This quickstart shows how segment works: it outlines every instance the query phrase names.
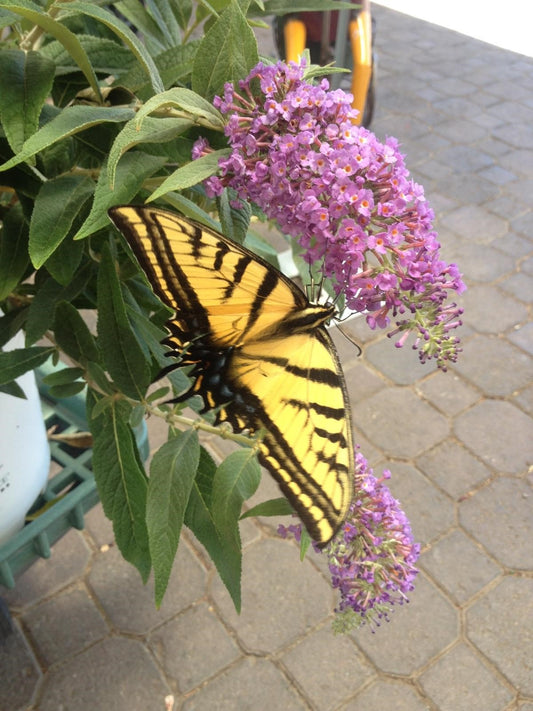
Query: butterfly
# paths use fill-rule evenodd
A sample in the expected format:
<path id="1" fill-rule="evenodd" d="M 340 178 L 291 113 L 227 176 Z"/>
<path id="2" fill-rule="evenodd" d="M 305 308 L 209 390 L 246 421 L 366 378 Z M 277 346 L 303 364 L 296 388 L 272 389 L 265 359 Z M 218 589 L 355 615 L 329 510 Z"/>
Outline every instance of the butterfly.
<path id="1" fill-rule="evenodd" d="M 335 314 L 334 304 L 311 304 L 300 288 L 263 259 L 210 228 L 170 212 L 152 207 L 121 206 L 110 209 L 110 218 L 129 243 L 156 295 L 176 314 L 167 324 L 169 334 L 164 342 L 170 349 L 170 354 L 181 358 L 180 366 L 191 366 L 192 386 L 179 400 L 198 394 L 204 401 L 204 410 L 216 410 L 216 423 L 229 422 L 235 432 L 259 433 L 258 454 L 260 462 L 270 472 L 316 543 L 323 546 L 331 539 L 346 517 L 353 495 L 354 460 L 349 400 L 338 357 L 325 325 Z"/>

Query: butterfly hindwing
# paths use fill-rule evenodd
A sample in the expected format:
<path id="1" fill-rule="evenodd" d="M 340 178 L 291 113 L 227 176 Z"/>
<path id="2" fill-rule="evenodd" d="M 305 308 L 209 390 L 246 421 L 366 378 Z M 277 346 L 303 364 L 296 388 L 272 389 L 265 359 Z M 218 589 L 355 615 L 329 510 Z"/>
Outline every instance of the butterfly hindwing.
<path id="1" fill-rule="evenodd" d="M 196 382 L 191 391 L 201 395 L 208 408 L 218 407 L 217 421 L 228 420 L 236 431 L 247 429 L 261 434 L 260 459 L 274 477 L 300 517 L 314 540 L 324 544 L 332 537 L 346 516 L 352 497 L 354 468 L 349 407 L 343 376 L 333 344 L 323 324 L 332 314 L 332 307 L 310 305 L 300 289 L 265 261 L 216 232 L 172 213 L 153 208 L 125 206 L 111 209 L 110 217 L 127 239 L 156 293 L 177 314 L 168 324 L 171 336 L 167 341 L 177 353 L 187 348 L 186 363 L 194 363 Z"/>

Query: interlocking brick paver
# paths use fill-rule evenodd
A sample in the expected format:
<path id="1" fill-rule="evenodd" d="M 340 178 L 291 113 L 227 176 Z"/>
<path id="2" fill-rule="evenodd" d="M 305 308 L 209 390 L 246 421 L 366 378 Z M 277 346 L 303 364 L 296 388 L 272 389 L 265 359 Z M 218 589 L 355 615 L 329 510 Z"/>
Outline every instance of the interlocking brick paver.
<path id="1" fill-rule="evenodd" d="M 383 709 L 390 709 L 396 711 L 430 711 L 430 707 L 427 701 L 423 699 L 412 684 L 398 681 L 392 681 L 378 680 L 362 692 L 346 705 L 342 707 L 341 711 L 383 711 Z"/>
<path id="2" fill-rule="evenodd" d="M 60 666 L 50 670 L 42 688 L 42 693 L 38 706 L 39 711 L 94 711 L 98 710 L 127 711 L 146 711 L 153 708 L 164 708 L 164 699 L 171 691 L 164 681 L 149 652 L 141 642 L 131 639 L 111 637 L 98 643 Z"/>
<path id="3" fill-rule="evenodd" d="M 150 638 L 150 643 L 162 665 L 166 675 L 177 682 L 178 689 L 182 692 L 187 692 L 235 661 L 241 654 L 237 645 L 227 633 L 211 608 L 205 602 L 191 608 L 155 631 Z"/>
<path id="4" fill-rule="evenodd" d="M 490 582 L 502 573 L 502 569 L 492 560 L 460 530 L 456 529 L 446 535 L 423 554 L 420 561 L 422 566 L 436 582 L 440 584 L 459 605 L 463 604 Z"/>
<path id="5" fill-rule="evenodd" d="M 331 635 L 331 629 L 329 625 L 309 635 L 279 658 L 293 680 L 303 689 L 317 711 L 325 711 L 336 706 L 362 688 L 375 674 L 373 667 L 368 663 L 349 637 L 339 638 Z"/>
<path id="6" fill-rule="evenodd" d="M 507 341 L 485 335 L 479 335 L 468 339 L 461 357 L 453 367 L 457 371 L 481 390 L 488 396 L 492 397 L 505 396 L 528 385 L 533 379 L 533 361 L 521 350 L 515 347 Z"/>
<path id="7" fill-rule="evenodd" d="M 318 575 L 307 559 L 300 563 L 297 548 L 289 542 L 272 540 L 263 540 L 249 546 L 243 554 L 242 608 L 241 615 L 237 614 L 228 593 L 217 576 L 212 583 L 212 595 L 224 621 L 234 630 L 238 638 L 248 651 L 256 653 L 272 652 L 295 640 L 330 614 L 332 607 L 332 592 L 328 583 Z M 275 562 L 271 569 L 272 575 L 264 575 L 267 561 Z"/>
<path id="8" fill-rule="evenodd" d="M 466 617 L 466 631 L 469 638 L 498 668 L 522 696 L 533 697 L 533 624 L 533 582 L 531 578 L 509 575 L 468 610 Z"/>
<path id="9" fill-rule="evenodd" d="M 28 707 L 37 689 L 41 676 L 41 672 L 32 652 L 20 629 L 16 625 L 12 634 L 0 642 L 0 710 L 5 711 L 22 711 Z"/>
<path id="10" fill-rule="evenodd" d="M 270 711 L 274 709 L 282 709 L 288 711 L 307 711 L 309 707 L 290 682 L 272 662 L 264 659 L 249 657 L 220 675 L 209 685 L 202 688 L 193 696 L 185 701 L 182 711 L 206 711 L 210 709 L 221 711 L 236 711 L 240 709 L 248 709 L 256 711 Z"/>
<path id="11" fill-rule="evenodd" d="M 113 626 L 122 631 L 139 634 L 146 633 L 161 624 L 205 594 L 206 572 L 183 542 L 179 547 L 170 578 L 168 588 L 160 608 L 156 609 L 154 602 L 153 583 L 143 585 L 140 575 L 136 569 L 122 558 L 117 549 L 113 548 L 97 557 L 89 574 L 88 581 L 91 588 Z"/>
<path id="12" fill-rule="evenodd" d="M 65 591 L 24 613 L 22 618 L 32 637 L 36 646 L 39 656 L 47 666 L 67 658 L 107 635 L 109 629 L 102 616 L 87 593 L 86 588 L 78 588 Z"/>
<path id="13" fill-rule="evenodd" d="M 420 683 L 423 689 L 441 711 L 470 711 L 475 708 L 482 709 L 486 711 L 501 711 L 512 700 L 514 695 L 510 689 L 486 667 L 475 653 L 463 643 L 455 646 L 429 668 L 420 678 Z"/>
<path id="14" fill-rule="evenodd" d="M 531 462 L 531 453 L 526 444 L 533 442 L 533 422 L 517 408 L 507 402 L 487 400 L 475 405 L 468 411 L 458 417 L 455 423 L 455 431 L 459 439 L 488 465 L 499 471 L 508 473 L 523 472 Z"/>
<path id="15" fill-rule="evenodd" d="M 413 179 L 422 184 L 433 211 L 443 259 L 457 263 L 470 289 L 458 298 L 465 311 L 460 336 L 465 350 L 444 375 L 430 363 L 422 367 L 408 345 L 400 352 L 381 330 L 370 331 L 363 317 L 346 321 L 341 327 L 363 350 L 363 354 L 334 327 L 331 331 L 344 367 L 354 418 L 354 438 L 380 477 L 383 468 L 391 468 L 390 488 L 410 517 L 415 537 L 423 546 L 419 575 L 408 605 L 399 606 L 374 634 L 365 626 L 346 638 L 329 632 L 336 598 L 330 587 L 326 556 L 310 552 L 301 564 L 297 545 L 276 536 L 277 518 L 245 519 L 240 526 L 244 546 L 242 612 L 239 616 L 201 545 L 185 535 L 161 611 L 155 610 L 152 584 L 143 587 L 138 573 L 118 556 L 110 524 L 99 506 L 87 514 L 85 532 L 72 531 L 54 546 L 51 560 L 40 561 L 18 578 L 15 590 L 1 592 L 13 611 L 15 632 L 0 647 L 0 711 L 144 711 L 164 708 L 164 696 L 175 694 L 174 711 L 227 711 L 284 709 L 290 711 L 471 711 L 533 711 L 533 529 L 533 474 L 530 470 L 533 422 L 531 295 L 533 287 L 533 60 L 372 4 L 377 23 L 377 98 L 372 130 L 380 137 L 397 136 Z M 280 495 L 276 483 L 266 475 L 250 504 Z M 216 457 L 225 456 L 235 446 L 211 436 L 205 444 Z M 262 54 L 274 53 L 271 28 L 257 30 Z M 165 425 L 148 422 L 153 450 L 166 438 Z"/>
<path id="16" fill-rule="evenodd" d="M 529 486 L 524 480 L 508 477 L 500 477 L 461 503 L 459 516 L 462 525 L 501 562 L 512 568 L 533 571 L 533 497 Z"/>
<path id="17" fill-rule="evenodd" d="M 368 629 L 364 628 L 354 634 L 357 643 L 375 665 L 382 671 L 395 675 L 411 675 L 426 664 L 455 640 L 459 632 L 459 615 L 450 602 L 421 572 L 417 578 L 415 590 L 409 595 L 410 603 L 394 610 L 389 624 L 384 623 L 375 635 L 368 634 Z"/>
<path id="18" fill-rule="evenodd" d="M 408 458 L 415 456 L 447 436 L 449 429 L 446 419 L 430 406 L 422 401 L 408 388 L 395 386 L 383 389 L 372 396 L 359 403 L 353 413 L 355 424 L 371 441 L 389 455 Z M 406 417 L 409 422 L 409 428 L 405 427 Z"/>

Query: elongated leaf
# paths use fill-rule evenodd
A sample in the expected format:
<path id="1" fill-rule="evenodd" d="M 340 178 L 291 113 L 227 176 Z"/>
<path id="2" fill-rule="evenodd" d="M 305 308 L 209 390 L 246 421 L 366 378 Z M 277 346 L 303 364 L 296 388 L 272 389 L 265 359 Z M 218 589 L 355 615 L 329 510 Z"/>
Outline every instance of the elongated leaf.
<path id="1" fill-rule="evenodd" d="M 167 586 L 174 559 L 178 546 L 182 524 L 199 463 L 200 451 L 197 433 L 194 429 L 179 433 L 168 441 L 155 453 L 151 464 L 147 500 L 146 520 L 148 529 L 150 552 L 154 573 L 156 606 L 160 605 Z"/>
<path id="2" fill-rule="evenodd" d="M 114 141 L 109 157 L 107 167 L 107 178 L 110 186 L 114 190 L 117 164 L 126 151 L 140 143 L 163 143 L 174 139 L 189 129 L 193 124 L 192 120 L 181 118 L 161 118 L 157 119 L 148 117 L 141 125 L 134 119 L 128 122 Z"/>
<path id="3" fill-rule="evenodd" d="M 185 523 L 207 550 L 215 566 L 232 599 L 236 609 L 239 613 L 241 606 L 241 585 L 242 553 L 233 533 L 228 538 L 217 530 L 210 511 L 212 503 L 212 484 L 216 469 L 214 461 L 205 449 L 201 447 L 200 454 L 200 460 L 197 477 L 192 488 L 185 516 Z"/>
<path id="4" fill-rule="evenodd" d="M 130 50 L 111 39 L 89 35 L 77 34 L 78 40 L 88 56 L 95 71 L 101 73 L 118 75 L 130 70 L 134 66 L 138 66 Z M 61 76 L 79 71 L 79 67 L 73 62 L 72 58 L 61 44 L 55 40 L 40 48 L 40 53 L 53 61 L 56 67 L 56 76 Z"/>
<path id="5" fill-rule="evenodd" d="M 0 54 L 0 116 L 6 137 L 14 153 L 18 152 L 22 147 L 26 139 L 34 133 L 38 127 L 39 116 L 43 105 L 50 92 L 54 78 L 55 66 L 53 62 L 35 51 L 14 50 L 3 50 Z"/>
<path id="6" fill-rule="evenodd" d="M 6 384 L 17 378 L 29 370 L 33 370 L 44 363 L 55 351 L 55 348 L 45 347 L 31 347 L 33 348 L 16 349 L 6 352 L 0 353 L 0 385 Z"/>
<path id="7" fill-rule="evenodd" d="M 130 202 L 140 189 L 145 179 L 151 176 L 167 162 L 165 157 L 150 155 L 140 151 L 131 151 L 125 155 L 118 165 L 115 177 L 115 189 L 111 191 L 108 183 L 106 165 L 102 167 L 96 189 L 93 204 L 89 215 L 74 237 L 74 239 L 82 239 L 105 227 L 110 225 L 107 213 L 108 209 L 117 204 Z"/>
<path id="8" fill-rule="evenodd" d="M 273 15 L 283 15 L 291 13 L 310 11 L 340 10 L 345 9 L 354 10 L 353 3 L 334 0 L 290 0 L 288 3 L 287 0 L 265 0 L 264 5 L 264 10 L 261 10 L 257 5 L 253 5 L 249 15 L 256 16 Z"/>
<path id="9" fill-rule="evenodd" d="M 141 125 L 146 116 L 157 111 L 161 111 L 168 108 L 175 108 L 190 114 L 191 120 L 204 119 L 208 126 L 216 130 L 223 131 L 225 122 L 219 111 L 208 101 L 198 94 L 186 88 L 179 87 L 170 89 L 149 99 L 138 112 L 135 119 L 139 126 Z"/>
<path id="10" fill-rule="evenodd" d="M 268 500 L 257 505 L 243 513 L 240 518 L 243 519 L 251 517 L 262 516 L 270 517 L 277 516 L 290 515 L 295 512 L 285 497 L 280 497 L 280 498 Z"/>
<path id="11" fill-rule="evenodd" d="M 41 286 L 33 299 L 28 311 L 28 317 L 26 323 L 26 344 L 31 345 L 43 336 L 53 323 L 56 305 L 61 301 L 71 301 L 85 288 L 93 273 L 93 265 L 89 260 L 77 272 L 74 279 L 65 286 L 60 284 L 50 277 Z"/>
<path id="12" fill-rule="evenodd" d="M 236 82 L 246 76 L 259 59 L 256 38 L 237 3 L 232 3 L 205 34 L 202 43 L 195 56 L 192 80 L 192 89 L 210 101 L 217 94 L 222 94 L 225 82 Z"/>
<path id="13" fill-rule="evenodd" d="M 138 569 L 144 582 L 147 580 L 151 567 L 148 537 L 145 519 L 147 490 L 147 479 L 141 464 L 131 429 L 128 423 L 131 408 L 126 402 L 113 399 L 108 400 L 108 405 L 96 418 L 91 415 L 98 400 L 94 393 L 90 393 L 87 400 L 88 418 L 94 440 L 92 466 L 105 515 L 112 520 L 116 542 L 124 558 Z"/>
<path id="14" fill-rule="evenodd" d="M 6 0 L 0 2 L 1 7 L 25 18 L 40 27 L 60 42 L 73 58 L 75 62 L 85 76 L 96 96 L 100 96 L 100 92 L 97 79 L 95 75 L 89 60 L 84 50 L 75 34 L 62 24 L 43 11 L 40 6 L 28 0 L 19 0 L 16 2 L 10 2 Z"/>
<path id="15" fill-rule="evenodd" d="M 65 108 L 58 116 L 47 123 L 27 140 L 18 154 L 0 166 L 0 171 L 6 170 L 30 158 L 58 141 L 87 129 L 92 126 L 107 122 L 118 123 L 130 120 L 134 115 L 133 109 L 124 108 L 104 108 L 95 106 L 78 105 Z"/>
<path id="16" fill-rule="evenodd" d="M 100 7 L 94 3 L 84 2 L 80 0 L 75 0 L 64 7 L 70 12 L 79 12 L 100 21 L 116 34 L 131 50 L 135 55 L 139 63 L 144 67 L 146 72 L 150 79 L 154 92 L 158 93 L 164 90 L 164 87 L 155 64 L 152 58 L 138 38 L 130 29 L 130 28 L 115 15 L 104 8 Z"/>
<path id="17" fill-rule="evenodd" d="M 142 399 L 150 381 L 150 368 L 128 321 L 120 285 L 111 253 L 107 245 L 103 251 L 98 277 L 98 293 L 97 297 L 98 315 L 98 340 L 106 367 L 114 381 L 124 394 L 135 399 Z"/>
<path id="18" fill-rule="evenodd" d="M 63 352 L 75 361 L 84 365 L 89 361 L 99 361 L 99 352 L 94 338 L 87 326 L 85 321 L 75 307 L 68 302 L 64 301 L 57 304 L 54 323 L 54 331 L 57 343 Z"/>
<path id="19" fill-rule="evenodd" d="M 260 468 L 255 453 L 250 449 L 243 449 L 232 453 L 223 461 L 217 469 L 213 482 L 213 489 L 212 512 L 215 525 L 219 532 L 224 532 L 226 536 L 238 535 L 238 523 L 241 513 L 243 501 L 252 496 L 260 482 Z"/>
<path id="20" fill-rule="evenodd" d="M 84 247 L 83 242 L 74 242 L 69 234 L 46 261 L 44 265 L 46 269 L 57 282 L 66 287 L 73 279 L 83 257 Z"/>
<path id="21" fill-rule="evenodd" d="M 214 174 L 218 171 L 218 160 L 230 154 L 230 148 L 215 151 L 196 160 L 190 162 L 170 175 L 150 196 L 147 202 L 155 200 L 169 192 L 174 191 L 179 191 L 197 184 Z"/>
<path id="22" fill-rule="evenodd" d="M 3 228 L 0 233 L 0 301 L 6 298 L 17 285 L 24 275 L 29 264 L 28 253 L 28 228 L 24 218 L 22 208 L 19 204 L 7 211 L 3 217 Z"/>
<path id="23" fill-rule="evenodd" d="M 85 176 L 68 174 L 48 181 L 44 183 L 37 197 L 31 219 L 29 245 L 30 256 L 35 268 L 39 268 L 55 250 L 67 234 L 75 218 L 87 200 L 94 192 L 95 184 L 89 177 Z"/>

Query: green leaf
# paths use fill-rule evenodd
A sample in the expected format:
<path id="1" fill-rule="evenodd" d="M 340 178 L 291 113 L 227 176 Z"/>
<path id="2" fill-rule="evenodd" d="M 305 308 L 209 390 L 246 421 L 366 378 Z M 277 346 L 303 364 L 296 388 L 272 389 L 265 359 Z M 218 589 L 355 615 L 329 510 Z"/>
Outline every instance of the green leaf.
<path id="1" fill-rule="evenodd" d="M 87 326 L 85 321 L 75 307 L 67 301 L 58 302 L 55 313 L 54 330 L 56 340 L 58 345 L 64 353 L 75 361 L 83 365 L 90 361 L 99 362 L 99 352 L 94 338 Z"/>
<path id="2" fill-rule="evenodd" d="M 22 348 L 0 353 L 0 385 L 6 384 L 17 378 L 29 370 L 33 370 L 44 363 L 56 350 L 50 347 L 33 347 L 31 348 Z"/>
<path id="3" fill-rule="evenodd" d="M 84 251 L 84 243 L 77 241 L 75 243 L 69 235 L 45 262 L 45 268 L 57 282 L 66 287 L 73 279 L 82 259 Z"/>
<path id="4" fill-rule="evenodd" d="M 138 112 L 135 119 L 140 126 L 146 116 L 157 111 L 162 111 L 170 108 L 174 108 L 187 113 L 187 117 L 196 122 L 200 119 L 204 119 L 208 127 L 223 132 L 225 123 L 221 114 L 211 103 L 195 92 L 185 88 L 173 88 L 149 99 Z"/>
<path id="5" fill-rule="evenodd" d="M 128 320 L 114 261 L 108 246 L 105 244 L 98 275 L 98 293 L 97 297 L 98 317 L 98 339 L 105 365 L 113 380 L 125 395 L 138 400 L 142 399 L 150 382 L 150 368 Z"/>
<path id="6" fill-rule="evenodd" d="M 282 15 L 299 12 L 312 11 L 341 10 L 344 9 L 354 10 L 354 3 L 331 0 L 290 0 L 288 3 L 287 0 L 266 0 L 264 4 L 264 11 L 257 7 L 250 14 L 256 16 L 273 15 Z"/>
<path id="7" fill-rule="evenodd" d="M 128 422 L 131 408 L 126 402 L 113 399 L 108 399 L 108 405 L 98 416 L 93 417 L 94 408 L 100 398 L 90 391 L 87 399 L 88 417 L 94 442 L 93 449 L 92 467 L 105 515 L 112 520 L 116 542 L 124 558 L 138 569 L 144 582 L 147 581 L 151 566 L 148 537 L 145 519 L 147 491 L 147 479 L 140 461 L 134 437 Z"/>
<path id="8" fill-rule="evenodd" d="M 94 3 L 84 2 L 80 0 L 75 0 L 63 6 L 69 13 L 74 12 L 78 12 L 95 19 L 101 22 L 117 35 L 131 50 L 135 55 L 138 61 L 145 70 L 150 79 L 154 92 L 158 93 L 165 90 L 156 66 L 151 56 L 139 39 L 125 23 L 118 19 L 118 17 L 104 8 L 100 7 Z"/>
<path id="9" fill-rule="evenodd" d="M 55 386 L 51 386 L 49 392 L 52 397 L 58 399 L 73 397 L 81 392 L 85 389 L 86 385 L 85 381 L 73 381 L 75 382 L 67 383 Z"/>
<path id="10" fill-rule="evenodd" d="M 116 170 L 115 183 L 115 189 L 111 191 L 108 183 L 106 165 L 102 166 L 95 193 L 93 204 L 89 215 L 73 239 L 82 239 L 105 227 L 109 227 L 110 223 L 107 214 L 108 209 L 116 204 L 128 204 L 142 187 L 144 180 L 152 175 L 164 165 L 166 161 L 165 157 L 150 155 L 140 151 L 133 151 L 126 154 L 120 162 Z"/>
<path id="11" fill-rule="evenodd" d="M 76 367 L 65 367 L 60 369 L 43 377 L 43 383 L 50 387 L 67 384 L 77 380 L 83 375 L 83 369 Z"/>
<path id="12" fill-rule="evenodd" d="M 28 253 L 28 227 L 23 215 L 22 207 L 19 203 L 4 213 L 3 218 L 3 227 L 0 233 L 0 301 L 6 298 L 18 284 L 25 274 L 29 264 Z"/>
<path id="13" fill-rule="evenodd" d="M 189 129 L 193 124 L 192 120 L 181 118 L 152 118 L 148 117 L 140 125 L 135 118 L 128 122 L 116 138 L 110 152 L 107 167 L 107 180 L 113 191 L 115 184 L 115 178 L 117 165 L 120 159 L 130 148 L 142 143 L 164 143 L 174 139 Z"/>
<path id="14" fill-rule="evenodd" d="M 246 77 L 252 67 L 256 65 L 259 61 L 256 38 L 237 3 L 233 3 L 223 11 L 217 20 L 205 34 L 195 57 L 192 81 L 192 90 L 211 101 L 215 95 L 222 94 L 226 82 L 235 82 Z"/>
<path id="15" fill-rule="evenodd" d="M 212 560 L 235 605 L 236 610 L 240 612 L 241 602 L 241 593 L 240 584 L 241 576 L 242 556 L 240 545 L 235 545 L 235 537 L 233 533 L 229 538 L 218 531 L 215 526 L 211 512 L 212 498 L 212 484 L 216 469 L 216 465 L 207 451 L 202 447 L 200 451 L 200 460 L 197 476 L 191 491 L 184 522 L 206 549 Z"/>
<path id="16" fill-rule="evenodd" d="M 50 277 L 42 284 L 33 299 L 28 311 L 28 317 L 26 323 L 26 344 L 31 345 L 41 338 L 53 322 L 56 305 L 61 301 L 72 301 L 86 286 L 93 273 L 93 263 L 87 260 L 77 272 L 74 278 L 67 285 L 63 286 Z"/>
<path id="17" fill-rule="evenodd" d="M 241 202 L 241 206 L 238 210 L 230 205 L 229 194 L 228 190 L 224 190 L 218 201 L 218 210 L 223 231 L 223 234 L 239 244 L 243 244 L 246 237 L 252 212 L 250 204 L 246 202 Z"/>
<path id="18" fill-rule="evenodd" d="M 18 152 L 27 138 L 33 134 L 38 128 L 39 116 L 43 105 L 50 92 L 54 78 L 55 66 L 53 62 L 36 51 L 4 50 L 0 53 L 0 116 L 6 137 L 14 153 Z"/>
<path id="19" fill-rule="evenodd" d="M 229 537 L 234 535 L 239 539 L 238 523 L 241 513 L 243 501 L 252 496 L 259 484 L 261 475 L 255 452 L 251 449 L 241 449 L 230 454 L 218 467 L 213 482 L 213 492 L 212 509 L 213 519 L 217 530 Z"/>
<path id="20" fill-rule="evenodd" d="M 95 183 L 87 176 L 67 174 L 45 182 L 36 198 L 30 224 L 29 250 L 33 265 L 37 268 L 41 267 L 60 244 L 68 233 L 74 220 L 88 199 L 94 193 Z"/>
<path id="21" fill-rule="evenodd" d="M 174 191 L 179 191 L 197 184 L 214 174 L 218 171 L 218 163 L 219 159 L 229 155 L 231 151 L 229 148 L 215 151 L 190 162 L 173 173 L 153 192 L 147 200 L 147 202 L 155 200 L 169 192 Z"/>
<path id="22" fill-rule="evenodd" d="M 285 497 L 281 497 L 263 502 L 253 507 L 242 514 L 240 518 L 243 519 L 251 517 L 262 516 L 270 517 L 290 515 L 294 513 L 294 510 L 288 501 Z"/>
<path id="23" fill-rule="evenodd" d="M 194 482 L 200 457 L 200 448 L 197 433 L 194 429 L 179 433 L 168 441 L 155 453 L 151 464 L 147 500 L 146 519 L 148 531 L 151 558 L 154 572 L 156 604 L 159 608 L 167 586 L 174 559 L 178 546 L 182 525 L 192 486 Z"/>
<path id="24" fill-rule="evenodd" d="M 104 74 L 111 74 L 115 75 L 130 71 L 132 67 L 137 65 L 130 50 L 111 39 L 89 35 L 77 34 L 78 40 L 88 56 L 95 71 Z M 52 41 L 40 48 L 40 53 L 54 62 L 56 66 L 55 75 L 59 77 L 79 71 L 79 67 L 73 62 L 71 57 L 62 45 L 56 41 Z"/>
<path id="25" fill-rule="evenodd" d="M 83 105 L 77 105 L 66 108 L 52 120 L 47 123 L 27 140 L 18 154 L 0 166 L 0 171 L 6 170 L 32 157 L 39 152 L 59 141 L 96 125 L 104 123 L 118 123 L 130 120 L 134 115 L 134 110 L 127 108 L 112 108 Z"/>
<path id="26" fill-rule="evenodd" d="M 54 19 L 48 14 L 43 12 L 40 6 L 28 0 L 19 0 L 16 2 L 9 2 L 9 0 L 1 0 L 0 6 L 21 16 L 40 27 L 61 43 L 73 58 L 75 62 L 83 73 L 96 96 L 100 97 L 100 92 L 98 82 L 88 58 L 84 50 L 75 34 L 62 24 Z"/>

